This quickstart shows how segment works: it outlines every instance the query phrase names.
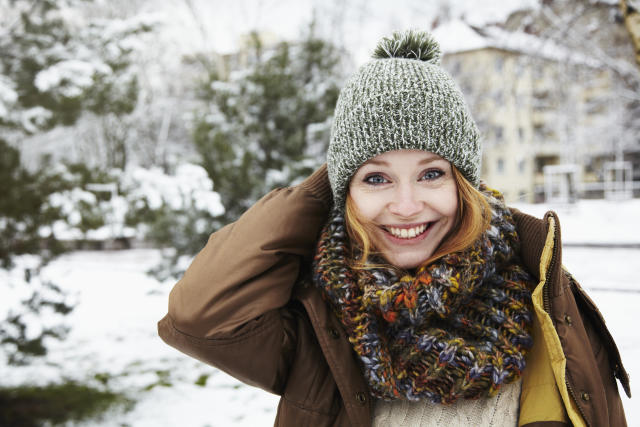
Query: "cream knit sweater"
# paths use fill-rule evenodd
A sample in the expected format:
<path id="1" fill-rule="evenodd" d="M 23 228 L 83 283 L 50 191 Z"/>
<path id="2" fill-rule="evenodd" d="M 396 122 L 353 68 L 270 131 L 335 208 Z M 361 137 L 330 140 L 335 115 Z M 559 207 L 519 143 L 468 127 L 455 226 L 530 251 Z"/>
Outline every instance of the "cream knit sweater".
<path id="1" fill-rule="evenodd" d="M 516 427 L 518 420 L 521 380 L 502 387 L 500 392 L 491 398 L 468 400 L 461 399 L 452 405 L 434 404 L 426 401 L 412 402 L 404 400 L 388 401 L 378 400 L 375 405 L 373 421 L 373 427 L 434 427 L 438 426 L 453 427 L 471 426 L 476 427 Z"/>

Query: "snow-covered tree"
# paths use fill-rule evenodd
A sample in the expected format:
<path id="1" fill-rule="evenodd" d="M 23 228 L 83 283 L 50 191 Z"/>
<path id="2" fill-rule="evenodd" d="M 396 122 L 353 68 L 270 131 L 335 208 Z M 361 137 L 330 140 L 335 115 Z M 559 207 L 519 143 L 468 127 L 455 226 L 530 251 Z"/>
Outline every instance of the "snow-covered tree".
<path id="1" fill-rule="evenodd" d="M 590 96 L 586 104 L 587 109 L 598 112 L 600 118 L 579 136 L 574 122 L 568 121 L 564 127 L 567 131 L 567 141 L 608 141 L 611 154 L 620 157 L 626 152 L 636 152 L 640 144 L 640 69 L 635 61 L 634 35 L 631 30 L 633 10 L 633 1 L 597 0 L 557 0 L 553 1 L 541 1 L 539 7 L 534 11 L 523 10 L 513 14 L 504 26 L 508 31 L 525 33 L 536 36 L 550 48 L 560 48 L 569 54 L 560 61 L 563 66 L 556 82 L 560 99 L 565 101 L 563 108 L 568 111 L 576 107 L 569 103 L 573 98 L 561 92 L 577 82 L 586 89 L 598 95 Z M 594 78 L 595 73 L 581 70 L 581 64 L 585 64 L 593 70 L 600 70 L 608 76 L 610 87 L 605 91 L 598 91 L 602 79 Z"/>
<path id="2" fill-rule="evenodd" d="M 72 125 L 84 111 L 102 115 L 111 114 L 122 115 L 132 111 L 137 101 L 138 81 L 130 66 L 138 35 L 151 29 L 150 23 L 144 19 L 118 20 L 93 20 L 88 23 L 81 14 L 78 0 L 5 0 L 0 3 L 3 18 L 0 42 L 0 125 L 29 133 L 34 133 L 59 125 Z"/>
<path id="3" fill-rule="evenodd" d="M 232 70 L 228 77 L 212 73 L 204 86 L 202 97 L 209 106 L 198 114 L 194 131 L 194 141 L 202 159 L 202 163 L 210 175 L 226 209 L 224 221 L 232 221 L 264 194 L 275 187 L 289 185 L 309 173 L 320 164 L 328 142 L 330 124 L 342 77 L 340 52 L 331 44 L 313 36 L 313 29 L 299 43 L 282 42 L 273 47 L 263 47 L 257 34 L 252 35 L 246 52 L 238 53 L 248 55 L 247 68 Z"/>
<path id="4" fill-rule="evenodd" d="M 64 336 L 64 328 L 53 324 L 53 317 L 42 314 L 46 309 L 63 316 L 72 308 L 64 294 L 56 285 L 41 278 L 39 274 L 45 264 L 65 249 L 56 235 L 57 225 L 71 221 L 78 228 L 95 228 L 102 220 L 96 213 L 96 204 L 87 199 L 93 194 L 72 187 L 79 185 L 74 174 L 49 162 L 42 162 L 37 170 L 29 170 L 22 163 L 19 149 L 24 138 L 60 126 L 71 126 L 83 115 L 123 117 L 133 111 L 138 97 L 138 79 L 130 66 L 139 34 L 148 32 L 151 28 L 147 19 L 114 20 L 98 19 L 87 20 L 82 12 L 87 0 L 0 0 L 0 154 L 1 164 L 0 233 L 0 256 L 3 294 L 16 295 L 17 299 L 3 298 L 0 315 L 5 317 L 0 328 L 0 345 L 11 363 L 24 363 L 30 356 L 46 354 L 46 337 L 60 338 Z M 56 196 L 69 191 L 79 197 L 77 206 L 67 215 L 63 206 L 55 202 Z M 94 183 L 98 173 L 85 168 Z M 113 153 L 123 152 L 120 147 L 114 146 Z"/>

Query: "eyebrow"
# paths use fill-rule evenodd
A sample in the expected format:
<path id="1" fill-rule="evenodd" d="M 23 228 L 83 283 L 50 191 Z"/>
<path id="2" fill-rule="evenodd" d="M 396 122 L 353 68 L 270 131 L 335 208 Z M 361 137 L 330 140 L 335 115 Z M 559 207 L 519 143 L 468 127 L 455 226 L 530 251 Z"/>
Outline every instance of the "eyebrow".
<path id="1" fill-rule="evenodd" d="M 427 157 L 426 157 L 419 162 L 418 165 L 421 165 L 429 163 L 433 161 L 440 160 L 446 160 L 439 156 L 434 154 Z M 369 164 L 383 166 L 389 166 L 389 162 L 382 160 L 376 160 L 375 158 L 367 161 L 365 164 Z"/>

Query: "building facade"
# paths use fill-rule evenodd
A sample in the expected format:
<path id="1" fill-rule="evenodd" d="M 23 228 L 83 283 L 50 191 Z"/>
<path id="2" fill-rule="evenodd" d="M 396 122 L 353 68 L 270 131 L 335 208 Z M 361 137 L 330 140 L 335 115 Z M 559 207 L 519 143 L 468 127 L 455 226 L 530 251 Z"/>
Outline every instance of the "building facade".
<path id="1" fill-rule="evenodd" d="M 640 98 L 634 104 L 633 89 L 640 80 L 638 69 L 633 63 L 633 49 L 623 23 L 610 15 L 615 5 L 589 3 L 591 8 L 574 13 L 578 17 L 573 24 L 586 27 L 575 34 L 589 33 L 588 26 L 598 22 L 602 33 L 602 19 L 606 18 L 608 35 L 592 41 L 592 52 L 577 48 L 557 37 L 553 23 L 545 22 L 553 11 L 548 3 L 539 10 L 515 12 L 504 24 L 475 29 L 459 21 L 437 28 L 434 32 L 444 50 L 443 65 L 455 78 L 468 101 L 484 139 L 482 178 L 489 184 L 501 189 L 508 201 L 537 202 L 549 197 L 548 190 L 567 184 L 576 197 L 602 197 L 612 165 L 623 165 L 636 183 L 640 180 L 640 163 L 638 159 L 640 136 L 635 126 L 640 129 L 640 117 L 636 111 Z M 625 46 L 616 50 L 599 51 L 601 44 L 627 42 L 630 62 L 620 58 L 626 51 Z M 559 175 L 558 183 L 550 186 L 550 171 Z"/>

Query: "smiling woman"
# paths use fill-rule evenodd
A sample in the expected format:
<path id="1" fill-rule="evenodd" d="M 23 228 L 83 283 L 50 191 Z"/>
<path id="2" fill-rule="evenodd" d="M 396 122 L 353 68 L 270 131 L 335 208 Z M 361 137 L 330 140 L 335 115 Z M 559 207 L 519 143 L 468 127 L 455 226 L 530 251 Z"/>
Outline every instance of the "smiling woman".
<path id="1" fill-rule="evenodd" d="M 169 344 L 244 381 L 281 396 L 275 425 L 348 426 L 622 426 L 626 424 L 615 378 L 629 391 L 629 382 L 616 347 L 597 309 L 570 274 L 562 269 L 559 222 L 553 211 L 538 220 L 506 206 L 500 193 L 479 182 L 481 146 L 478 131 L 460 91 L 439 64 L 440 48 L 428 33 L 405 32 L 380 41 L 373 58 L 348 80 L 337 101 L 326 164 L 298 186 L 276 190 L 264 197 L 234 223 L 212 234 L 207 244 L 171 292 L 168 315 L 159 322 L 159 334 Z"/>
<path id="2" fill-rule="evenodd" d="M 352 179 L 346 201 L 345 217 L 347 224 L 347 231 L 355 247 L 360 249 L 360 257 L 354 260 L 353 267 L 363 267 L 370 254 L 372 247 L 377 248 L 390 263 L 402 268 L 413 268 L 422 263 L 428 264 L 446 254 L 463 249 L 471 245 L 487 227 L 489 222 L 489 207 L 484 196 L 467 181 L 455 167 L 441 157 L 432 153 L 413 150 L 403 150 L 385 153 L 365 163 Z M 399 176 L 413 168 L 414 176 L 406 176 L 402 179 L 414 183 L 417 190 L 408 192 L 408 200 L 402 200 L 399 206 L 395 200 L 388 199 L 389 191 L 399 192 Z M 386 204 L 387 215 L 396 218 L 398 223 L 376 223 L 374 215 L 376 199 L 379 209 L 386 209 L 379 204 Z M 394 184 L 375 171 L 375 165 L 388 168 L 394 165 L 398 175 Z M 413 224 L 408 222 L 414 210 L 418 216 L 433 216 L 430 220 Z M 387 184 L 387 197 L 380 197 L 381 184 Z M 378 197 L 369 197 L 368 193 L 374 195 L 376 190 Z"/>
<path id="3" fill-rule="evenodd" d="M 391 264 L 401 268 L 414 268 L 431 257 L 444 238 L 451 230 L 455 223 L 458 207 L 458 199 L 456 183 L 453 177 L 451 164 L 443 158 L 430 152 L 415 150 L 397 150 L 381 154 L 363 164 L 351 180 L 347 197 L 347 205 L 353 204 L 357 219 L 370 234 L 374 245 Z M 347 224 L 351 218 L 347 215 Z"/>

